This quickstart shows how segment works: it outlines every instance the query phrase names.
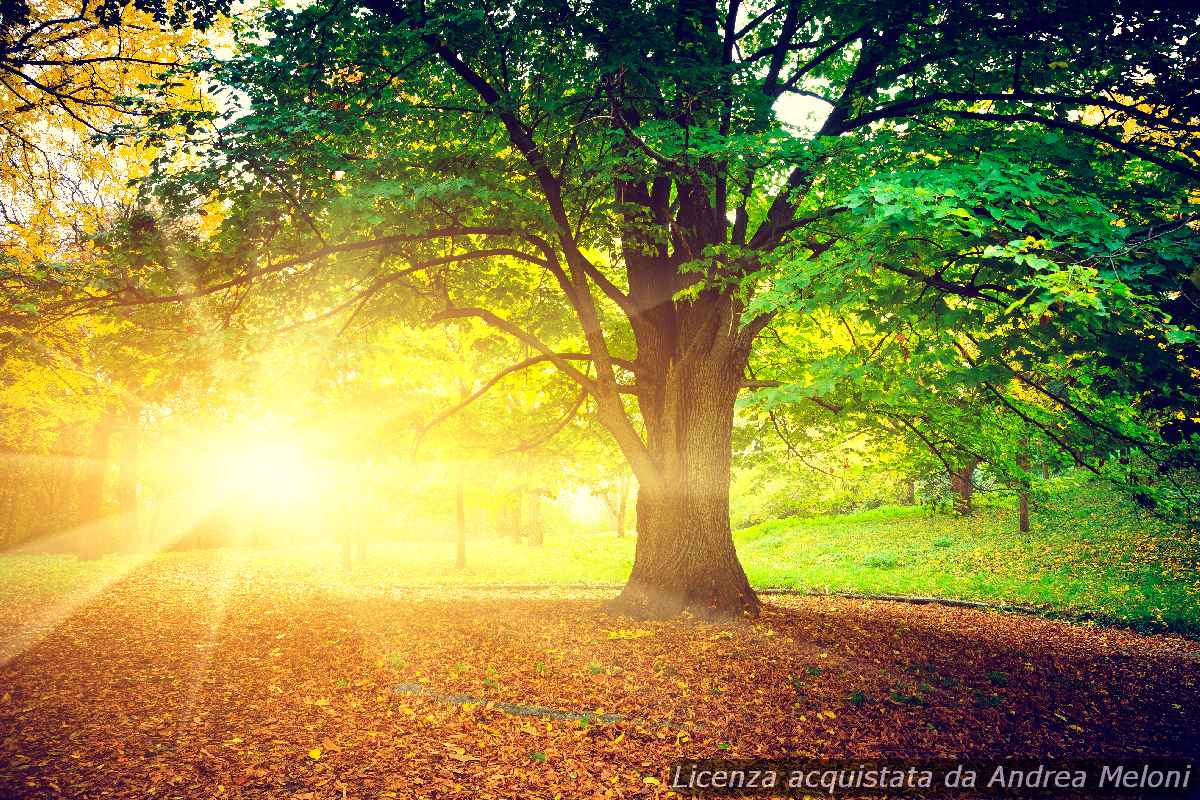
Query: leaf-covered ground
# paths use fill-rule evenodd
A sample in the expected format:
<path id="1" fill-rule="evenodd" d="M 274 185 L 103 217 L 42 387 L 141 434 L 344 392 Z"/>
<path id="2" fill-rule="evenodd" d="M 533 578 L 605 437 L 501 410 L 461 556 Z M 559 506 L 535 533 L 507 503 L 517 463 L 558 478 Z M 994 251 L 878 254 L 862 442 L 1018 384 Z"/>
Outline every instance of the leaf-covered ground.
<path id="1" fill-rule="evenodd" d="M 207 561 L 159 559 L 97 591 L 8 598 L 1 608 L 0 797 L 494 798 L 663 796 L 666 768 L 675 758 L 712 756 L 1037 755 L 1043 756 L 1188 754 L 1200 710 L 1200 645 L 1187 639 L 1072 626 L 1031 618 L 940 607 L 812 598 L 773 598 L 758 622 L 714 626 L 693 621 L 639 622 L 606 614 L 601 597 L 549 592 L 521 595 L 462 588 L 349 594 L 281 573 L 257 571 L 255 560 L 215 552 Z M 520 716 L 500 710 L 503 703 L 630 718 L 612 723 Z"/>

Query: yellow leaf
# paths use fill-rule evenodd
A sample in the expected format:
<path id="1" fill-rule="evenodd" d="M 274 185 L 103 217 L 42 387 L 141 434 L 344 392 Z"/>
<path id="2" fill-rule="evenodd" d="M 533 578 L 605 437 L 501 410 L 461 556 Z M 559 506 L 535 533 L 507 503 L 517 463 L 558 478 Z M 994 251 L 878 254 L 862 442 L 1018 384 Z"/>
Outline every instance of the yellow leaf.
<path id="1" fill-rule="evenodd" d="M 320 760 L 323 750 L 319 747 L 314 747 L 308 751 L 308 755 L 311 759 L 316 760 Z"/>

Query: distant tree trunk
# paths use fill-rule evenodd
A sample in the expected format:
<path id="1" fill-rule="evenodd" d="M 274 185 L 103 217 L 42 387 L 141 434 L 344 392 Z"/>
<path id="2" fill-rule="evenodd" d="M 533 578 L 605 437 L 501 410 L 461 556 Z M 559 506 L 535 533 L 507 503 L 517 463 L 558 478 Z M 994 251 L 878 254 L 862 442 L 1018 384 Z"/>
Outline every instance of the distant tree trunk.
<path id="1" fill-rule="evenodd" d="M 345 570 L 350 570 L 356 562 L 360 564 L 366 561 L 367 553 L 366 529 L 360 514 L 349 513 L 341 520 L 341 524 L 349 526 L 343 529 L 341 537 L 343 545 L 343 562 Z M 227 529 L 222 538 L 229 536 Z"/>
<path id="2" fill-rule="evenodd" d="M 524 535 L 523 527 L 524 523 L 523 514 L 523 507 L 525 500 L 525 490 L 522 488 L 516 490 L 514 500 L 511 504 L 511 509 L 509 527 L 509 534 L 514 542 L 519 543 Z"/>
<path id="3" fill-rule="evenodd" d="M 461 465 L 457 469 L 456 482 L 456 558 L 455 565 L 457 569 L 466 569 L 466 532 L 464 486 L 464 471 Z"/>
<path id="4" fill-rule="evenodd" d="M 455 472 L 455 568 L 461 570 L 466 569 L 467 564 L 466 557 L 465 478 L 466 469 L 465 460 L 465 448 L 462 448 Z M 465 382 L 460 379 L 458 385 L 460 402 L 466 402 L 470 392 Z"/>
<path id="5" fill-rule="evenodd" d="M 1050 476 L 1050 470 L 1049 463 L 1044 460 L 1041 464 L 1041 472 L 1043 480 L 1048 480 Z"/>
<path id="6" fill-rule="evenodd" d="M 603 501 L 613 520 L 618 538 L 624 538 L 626 530 L 627 504 L 631 482 L 631 478 L 627 473 L 623 473 L 609 488 L 594 493 Z"/>
<path id="7" fill-rule="evenodd" d="M 79 503 L 81 520 L 85 526 L 79 546 L 78 556 L 83 559 L 94 559 L 103 553 L 107 546 L 105 531 L 103 524 L 104 512 L 104 491 L 111 441 L 116 419 L 112 413 L 106 412 L 97 421 L 94 427 L 83 479 L 80 486 L 80 499 Z"/>
<path id="8" fill-rule="evenodd" d="M 618 493 L 616 515 L 616 530 L 618 538 L 624 538 L 626 529 L 627 502 L 630 489 L 631 479 L 628 474 L 622 474 L 618 486 Z"/>
<path id="9" fill-rule="evenodd" d="M 17 450 L 6 447 L 0 447 L 0 547 L 6 547 L 16 542 L 19 533 L 16 529 L 17 511 L 22 486 L 27 482 L 21 479 L 24 470 L 20 459 L 16 458 Z"/>
<path id="10" fill-rule="evenodd" d="M 36 486 L 24 496 L 25 507 L 23 516 L 28 522 L 30 511 L 34 514 L 35 524 L 26 526 L 26 538 L 48 534 L 79 526 L 83 520 L 83 480 L 86 473 L 87 433 L 80 424 L 60 427 L 58 439 L 52 453 L 55 457 L 52 464 L 30 470 Z"/>
<path id="11" fill-rule="evenodd" d="M 908 478 L 905 482 L 905 493 L 903 499 L 903 505 L 910 506 L 915 505 L 916 499 L 915 493 L 916 489 L 916 481 L 912 478 Z"/>
<path id="12" fill-rule="evenodd" d="M 528 544 L 532 546 L 542 546 L 544 539 L 544 532 L 541 508 L 541 493 L 535 490 L 530 495 L 527 527 L 528 533 Z"/>
<path id="13" fill-rule="evenodd" d="M 971 514 L 973 510 L 974 473 L 978 465 L 978 459 L 971 457 L 960 468 L 952 473 L 950 477 L 951 488 L 954 493 L 954 510 L 960 515 L 966 516 Z"/>
<path id="14" fill-rule="evenodd" d="M 1028 532 L 1030 527 L 1029 512 L 1029 479 L 1028 472 L 1030 465 L 1030 459 L 1028 453 L 1028 440 L 1023 440 L 1021 445 L 1022 449 L 1017 458 L 1017 465 L 1022 471 L 1019 495 L 1019 532 Z"/>
<path id="15" fill-rule="evenodd" d="M 140 446 L 140 431 L 139 426 L 140 408 L 135 407 L 130 411 L 122 431 L 117 493 L 118 506 L 128 545 L 135 546 L 140 545 L 139 534 L 138 480 Z"/>
<path id="16" fill-rule="evenodd" d="M 1123 451 L 1118 458 L 1118 463 L 1125 468 L 1126 478 L 1126 482 L 1132 485 L 1137 485 L 1139 481 L 1137 473 L 1132 467 L 1131 451 Z"/>

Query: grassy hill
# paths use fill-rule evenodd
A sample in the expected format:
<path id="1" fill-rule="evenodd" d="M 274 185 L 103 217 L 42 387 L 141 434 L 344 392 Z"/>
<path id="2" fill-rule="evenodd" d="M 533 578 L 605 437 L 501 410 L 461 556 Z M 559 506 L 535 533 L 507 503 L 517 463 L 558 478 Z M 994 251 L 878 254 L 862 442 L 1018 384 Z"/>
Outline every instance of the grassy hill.
<path id="1" fill-rule="evenodd" d="M 755 586 L 869 593 L 931 595 L 1029 605 L 1076 614 L 1098 614 L 1148 626 L 1200 630 L 1200 536 L 1183 526 L 1166 526 L 1094 486 L 1063 487 L 1056 499 L 1034 513 L 1029 533 L 1019 533 L 1013 510 L 1000 503 L 985 506 L 966 520 L 913 507 L 886 507 L 853 515 L 769 521 L 737 532 L 738 549 Z"/>

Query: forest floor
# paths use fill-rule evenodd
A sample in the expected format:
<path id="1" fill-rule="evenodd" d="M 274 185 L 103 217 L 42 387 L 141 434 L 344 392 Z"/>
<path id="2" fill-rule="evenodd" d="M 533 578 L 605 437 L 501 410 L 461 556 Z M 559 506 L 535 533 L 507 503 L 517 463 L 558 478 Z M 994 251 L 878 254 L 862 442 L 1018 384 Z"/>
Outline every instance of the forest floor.
<path id="1" fill-rule="evenodd" d="M 149 560 L 100 585 L 5 594 L 0 609 L 0 797 L 232 798 L 570 798 L 666 796 L 667 768 L 679 757 L 1196 756 L 1195 720 L 1200 717 L 1200 644 L 1187 638 L 1090 627 L 986 611 L 821 597 L 771 597 L 758 620 L 718 626 L 689 619 L 644 623 L 606 613 L 602 591 L 551 589 L 524 594 L 458 587 L 401 590 L 326 584 L 307 572 L 273 568 L 251 551 L 227 550 Z M 571 713 L 523 717 L 516 705 Z"/>

